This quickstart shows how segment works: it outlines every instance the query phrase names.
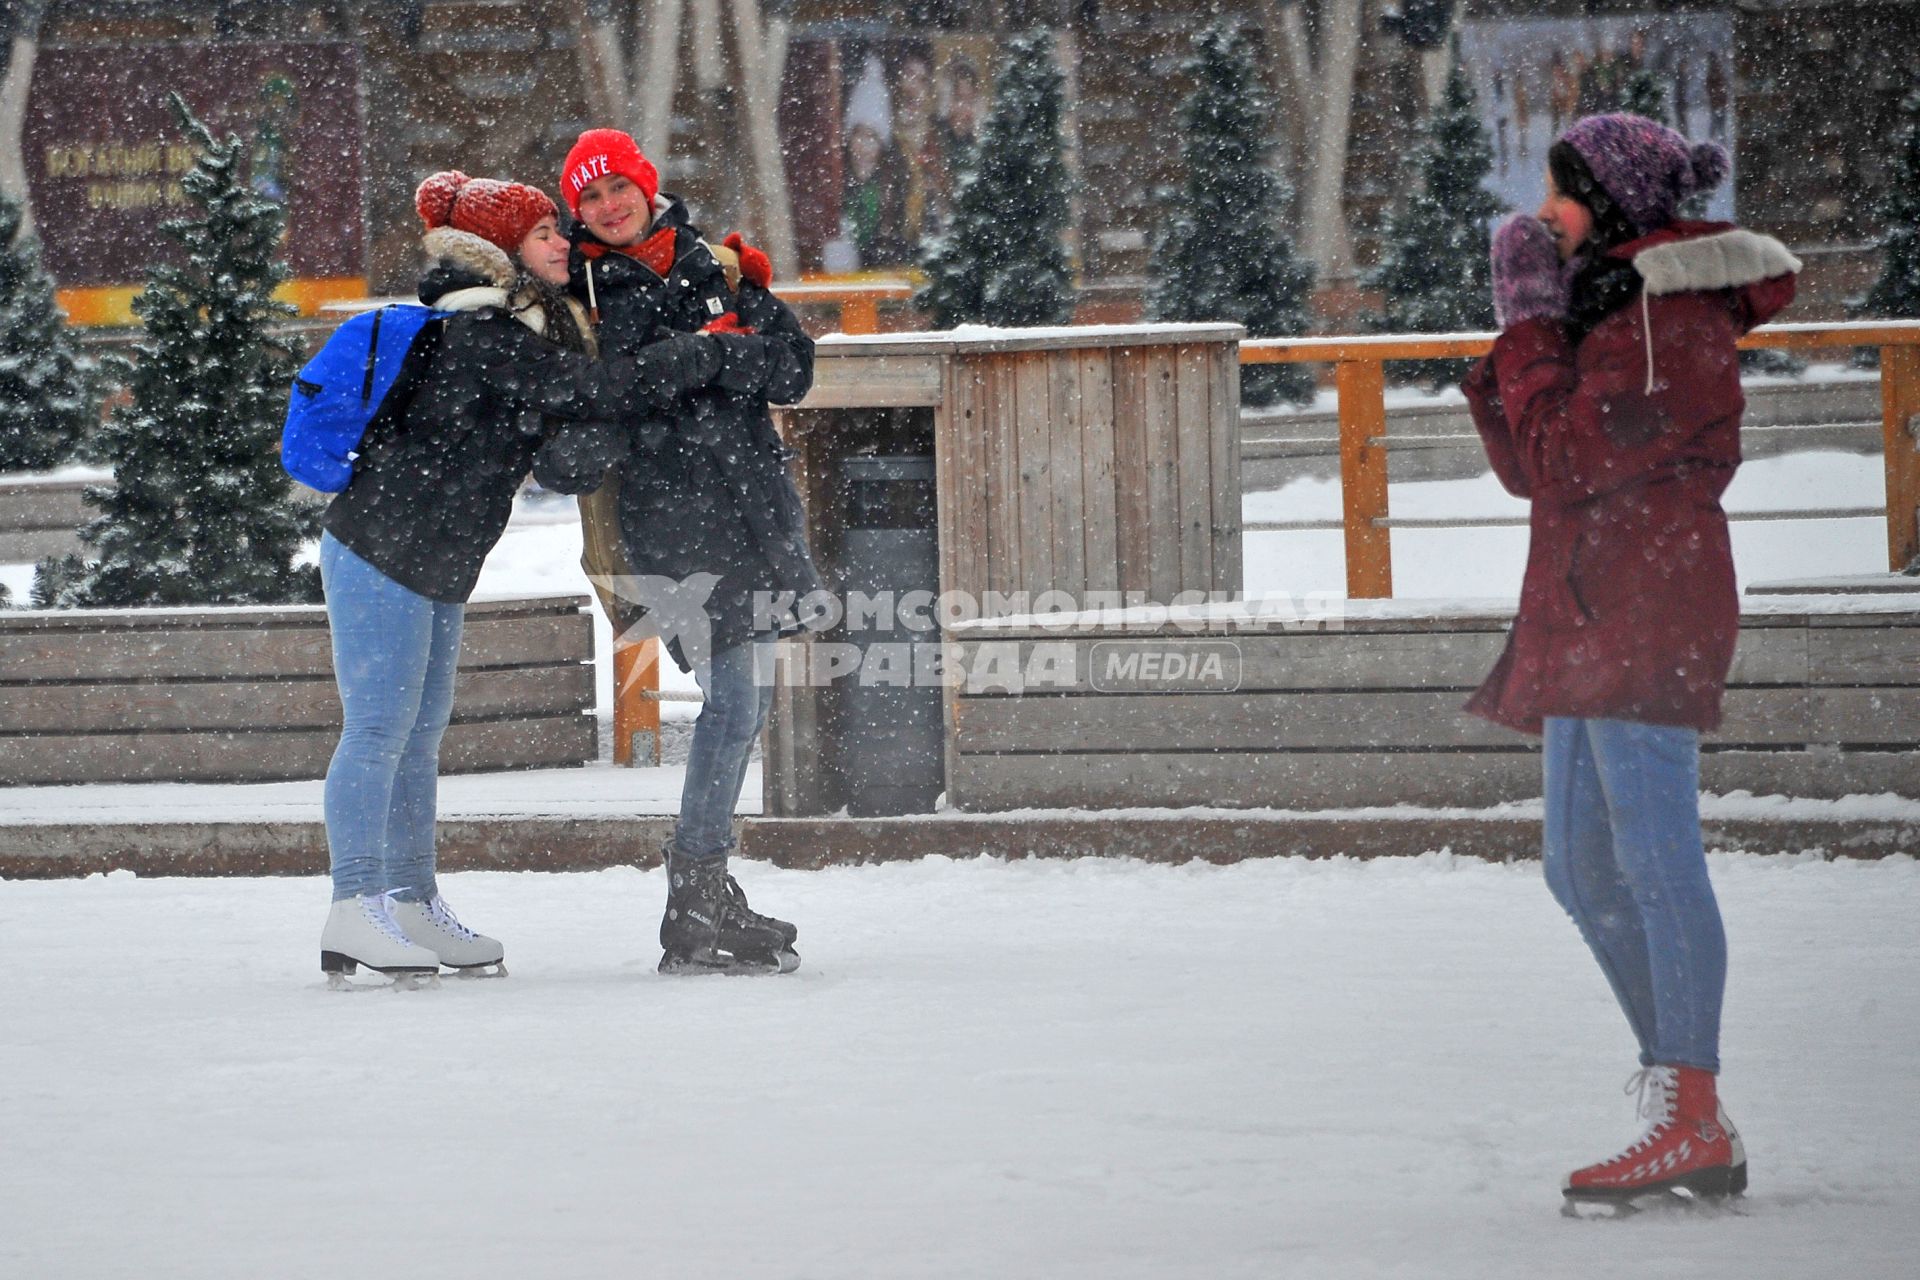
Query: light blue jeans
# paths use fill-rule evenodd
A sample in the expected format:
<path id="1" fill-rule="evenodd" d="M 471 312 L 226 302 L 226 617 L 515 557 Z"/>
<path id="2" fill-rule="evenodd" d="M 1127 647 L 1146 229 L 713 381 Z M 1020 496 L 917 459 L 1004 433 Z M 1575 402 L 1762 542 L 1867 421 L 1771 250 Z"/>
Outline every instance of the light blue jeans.
<path id="1" fill-rule="evenodd" d="M 1577 925 L 1602 969 L 1640 1045 L 1640 1062 L 1718 1070 L 1720 1022 L 1727 964 L 1726 938 L 1704 857 L 1698 806 L 1698 733 L 1692 729 L 1605 719 L 1547 718 L 1544 744 L 1545 822 L 1544 861 L 1548 887 Z"/>
<path id="2" fill-rule="evenodd" d="M 674 840 L 676 849 L 691 858 L 723 857 L 733 845 L 732 822 L 754 742 L 766 721 L 773 697 L 772 679 L 756 680 L 756 655 L 763 645 L 749 641 L 722 650 L 707 661 L 695 663 L 694 673 L 706 700 L 694 730 Z"/>
<path id="3" fill-rule="evenodd" d="M 397 890 L 402 899 L 426 901 L 436 893 L 434 836 L 439 748 L 452 708 L 465 605 L 435 602 L 395 582 L 328 534 L 321 537 L 320 564 L 331 631 L 333 665 L 344 712 L 344 729 L 325 778 L 324 807 L 335 899 Z"/>

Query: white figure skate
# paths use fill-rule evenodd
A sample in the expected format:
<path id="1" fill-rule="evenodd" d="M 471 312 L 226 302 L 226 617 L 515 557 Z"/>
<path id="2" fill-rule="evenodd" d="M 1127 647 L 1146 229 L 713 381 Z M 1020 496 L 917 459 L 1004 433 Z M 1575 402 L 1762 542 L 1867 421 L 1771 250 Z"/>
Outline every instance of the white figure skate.
<path id="1" fill-rule="evenodd" d="M 366 894 L 333 902 L 322 934 L 320 962 L 331 989 L 352 989 L 359 985 L 347 980 L 361 966 L 393 978 L 392 987 L 412 990 L 424 983 L 437 983 L 440 964 L 438 953 L 410 941 L 394 917 L 391 894 Z"/>

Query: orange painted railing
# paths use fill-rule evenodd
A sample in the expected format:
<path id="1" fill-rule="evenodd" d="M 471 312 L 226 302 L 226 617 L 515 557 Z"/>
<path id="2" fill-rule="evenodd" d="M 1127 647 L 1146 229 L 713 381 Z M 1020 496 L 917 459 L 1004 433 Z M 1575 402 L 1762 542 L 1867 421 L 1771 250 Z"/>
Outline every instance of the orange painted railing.
<path id="1" fill-rule="evenodd" d="M 1348 596 L 1354 598 L 1392 597 L 1391 532 L 1388 497 L 1388 440 L 1383 361 L 1478 357 L 1490 350 L 1496 334 L 1476 333 L 1444 336 L 1394 335 L 1249 340 L 1241 346 L 1241 363 L 1333 363 L 1338 397 L 1340 456 Z M 1770 325 L 1755 330 L 1740 341 L 1742 349 L 1834 351 L 1866 346 L 1879 348 L 1887 499 L 1885 508 L 1890 568 L 1900 571 L 1920 556 L 1920 321 L 1869 321 L 1847 323 Z M 1811 518 L 1832 512 L 1774 513 Z"/>
<path id="2" fill-rule="evenodd" d="M 905 301 L 913 297 L 914 287 L 909 282 L 876 280 L 858 283 L 822 281 L 776 282 L 772 292 L 791 305 L 837 304 L 839 312 L 839 332 L 851 335 L 878 333 L 879 304 L 884 301 Z"/>

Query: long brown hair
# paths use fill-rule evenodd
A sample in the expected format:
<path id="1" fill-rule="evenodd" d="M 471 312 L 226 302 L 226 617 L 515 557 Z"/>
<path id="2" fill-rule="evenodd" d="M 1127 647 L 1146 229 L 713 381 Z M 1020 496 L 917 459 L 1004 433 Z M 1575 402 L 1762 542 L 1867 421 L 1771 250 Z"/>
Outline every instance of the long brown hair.
<path id="1" fill-rule="evenodd" d="M 1548 167 L 1554 186 L 1560 193 L 1580 203 L 1592 215 L 1593 227 L 1587 241 L 1577 252 L 1575 273 L 1571 282 L 1569 326 L 1577 343 L 1607 316 L 1633 300 L 1641 289 L 1641 278 L 1630 262 L 1610 255 L 1609 251 L 1639 238 L 1640 234 L 1618 205 L 1594 177 L 1583 156 L 1569 143 L 1557 140 L 1548 151 Z"/>

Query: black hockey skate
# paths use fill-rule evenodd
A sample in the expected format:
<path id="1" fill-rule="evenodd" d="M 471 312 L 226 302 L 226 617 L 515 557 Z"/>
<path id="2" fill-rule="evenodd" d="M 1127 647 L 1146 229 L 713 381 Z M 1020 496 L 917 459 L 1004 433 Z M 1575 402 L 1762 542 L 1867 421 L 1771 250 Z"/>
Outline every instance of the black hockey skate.
<path id="1" fill-rule="evenodd" d="M 743 916 L 757 926 L 773 930 L 782 936 L 786 948 L 790 950 L 797 940 L 798 928 L 790 923 L 752 910 L 743 891 L 734 877 L 729 873 L 725 880 L 727 892 L 733 904 Z"/>
<path id="2" fill-rule="evenodd" d="M 750 974 L 792 972 L 800 963 L 791 943 L 798 930 L 747 909 L 744 896 L 727 872 L 725 855 L 701 860 L 683 857 L 669 844 L 665 856 L 670 892 L 659 932 L 663 955 L 658 970 L 664 974 L 721 973 Z"/>

